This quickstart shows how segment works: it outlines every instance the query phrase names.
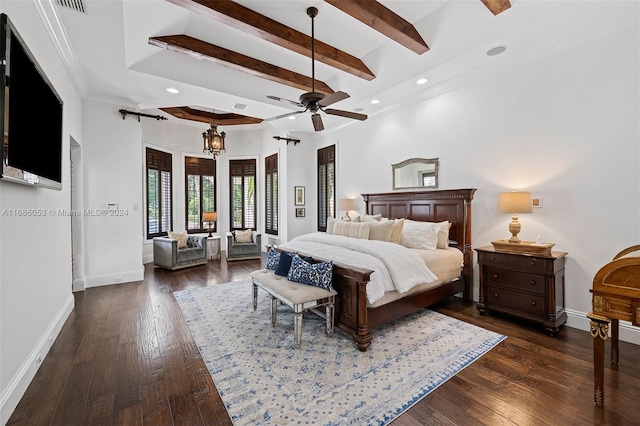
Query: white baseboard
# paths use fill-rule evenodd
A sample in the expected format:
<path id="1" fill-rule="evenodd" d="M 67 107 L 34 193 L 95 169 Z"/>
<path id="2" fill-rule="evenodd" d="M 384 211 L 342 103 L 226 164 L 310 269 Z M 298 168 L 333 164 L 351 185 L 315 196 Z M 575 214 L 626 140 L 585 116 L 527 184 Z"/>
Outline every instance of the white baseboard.
<path id="1" fill-rule="evenodd" d="M 0 424 L 5 425 L 18 404 L 35 375 L 41 364 L 56 338 L 60 332 L 62 327 L 75 306 L 74 297 L 71 293 L 63 306 L 43 334 L 36 345 L 20 367 L 8 385 L 0 395 Z"/>
<path id="2" fill-rule="evenodd" d="M 143 255 L 142 261 L 144 263 L 142 264 L 153 263 L 153 254 L 148 254 L 150 255 Z"/>
<path id="3" fill-rule="evenodd" d="M 106 274 L 87 276 L 84 279 L 84 284 L 85 288 L 95 287 L 107 285 L 118 284 L 137 281 L 142 281 L 144 277 L 144 268 L 142 265 L 139 270 L 118 272 Z"/>
<path id="4" fill-rule="evenodd" d="M 72 283 L 72 291 L 75 292 L 84 291 L 85 287 L 85 283 L 84 279 L 74 279 Z"/>
<path id="5" fill-rule="evenodd" d="M 633 344 L 640 345 L 640 328 L 632 326 L 630 322 L 624 321 L 619 321 L 619 339 Z M 565 310 L 568 318 L 566 325 L 570 327 L 590 332 L 590 320 L 586 317 L 587 313 L 573 310 Z"/>

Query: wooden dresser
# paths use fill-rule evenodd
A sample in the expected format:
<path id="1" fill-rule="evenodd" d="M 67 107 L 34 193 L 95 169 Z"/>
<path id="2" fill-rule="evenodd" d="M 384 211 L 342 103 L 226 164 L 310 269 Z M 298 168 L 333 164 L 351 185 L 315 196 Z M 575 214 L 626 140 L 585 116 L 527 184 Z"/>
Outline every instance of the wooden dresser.
<path id="1" fill-rule="evenodd" d="M 552 335 L 558 333 L 560 326 L 566 322 L 567 318 L 565 311 L 564 289 L 566 252 L 551 252 L 551 256 L 531 255 L 496 251 L 492 245 L 475 249 L 478 254 L 478 260 L 480 271 L 480 287 L 479 302 L 475 305 L 481 314 L 485 314 L 490 310 L 498 311 L 540 323 Z"/>

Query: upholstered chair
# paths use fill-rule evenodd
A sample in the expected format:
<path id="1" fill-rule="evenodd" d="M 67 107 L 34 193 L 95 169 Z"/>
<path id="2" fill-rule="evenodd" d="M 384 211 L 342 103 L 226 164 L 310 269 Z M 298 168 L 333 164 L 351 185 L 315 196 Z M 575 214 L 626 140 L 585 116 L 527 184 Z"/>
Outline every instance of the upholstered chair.
<path id="1" fill-rule="evenodd" d="M 261 234 L 255 231 L 251 232 L 251 242 L 240 242 L 236 240 L 236 231 L 227 232 L 226 236 L 227 242 L 227 247 L 226 254 L 227 260 L 234 260 L 257 259 L 261 257 Z"/>
<path id="2" fill-rule="evenodd" d="M 183 248 L 178 248 L 178 240 L 165 237 L 157 237 L 153 238 L 154 265 L 160 267 L 173 270 L 198 265 L 206 264 L 208 260 L 207 243 L 207 235 L 189 235 L 187 238 L 187 247 Z"/>

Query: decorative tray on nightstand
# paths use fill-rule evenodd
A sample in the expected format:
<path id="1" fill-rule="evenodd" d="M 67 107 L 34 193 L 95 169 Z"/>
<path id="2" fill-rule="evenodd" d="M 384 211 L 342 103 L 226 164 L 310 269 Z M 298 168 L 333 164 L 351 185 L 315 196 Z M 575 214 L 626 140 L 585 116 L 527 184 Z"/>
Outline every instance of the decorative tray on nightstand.
<path id="1" fill-rule="evenodd" d="M 507 240 L 500 240 L 491 242 L 497 252 L 498 251 L 525 254 L 529 254 L 545 256 L 551 256 L 551 248 L 556 244 L 552 243 L 539 243 L 524 241 L 519 242 L 521 243 L 511 243 Z"/>

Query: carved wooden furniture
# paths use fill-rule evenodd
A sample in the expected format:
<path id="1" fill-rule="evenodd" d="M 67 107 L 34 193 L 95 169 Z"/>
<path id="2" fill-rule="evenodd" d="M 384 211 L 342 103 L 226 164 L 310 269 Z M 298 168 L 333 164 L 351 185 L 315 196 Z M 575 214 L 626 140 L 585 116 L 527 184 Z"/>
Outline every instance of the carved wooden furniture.
<path id="1" fill-rule="evenodd" d="M 588 316 L 590 320 L 590 332 L 594 339 L 594 403 L 599 406 L 603 406 L 604 400 L 604 347 L 608 334 L 609 322 L 611 322 L 611 365 L 618 365 L 619 320 L 629 321 L 635 326 L 640 326 L 640 245 L 634 245 L 623 250 L 597 272 L 593 280 L 592 293 L 592 311 Z"/>
<path id="2" fill-rule="evenodd" d="M 488 246 L 474 249 L 478 252 L 478 260 L 480 271 L 480 287 L 479 302 L 475 305 L 481 314 L 485 314 L 490 310 L 495 310 L 529 320 L 541 323 L 545 329 L 552 335 L 557 334 L 561 325 L 567 322 L 567 316 L 565 312 L 565 266 L 566 252 L 551 252 L 551 256 L 534 255 L 519 253 L 496 251 L 493 246 Z"/>
<path id="3" fill-rule="evenodd" d="M 473 280 L 473 255 L 471 247 L 471 202 L 476 189 L 444 190 L 363 194 L 367 213 L 371 215 L 381 214 L 391 219 L 404 218 L 420 221 L 438 222 L 448 220 L 452 224 L 449 233 L 451 246 L 463 251 L 464 265 L 461 275 L 454 281 L 417 293 L 378 307 L 372 308 L 367 307 L 366 287 L 371 275 L 374 271 L 355 267 L 334 261 L 333 276 L 333 286 L 338 292 L 335 309 L 335 326 L 352 335 L 360 351 L 366 351 L 371 344 L 373 337 L 370 330 L 456 294 L 463 293 L 464 300 L 471 301 L 471 291 Z M 314 313 L 324 317 L 324 313 L 313 309 Z M 329 260 L 313 257 L 317 261 Z"/>

